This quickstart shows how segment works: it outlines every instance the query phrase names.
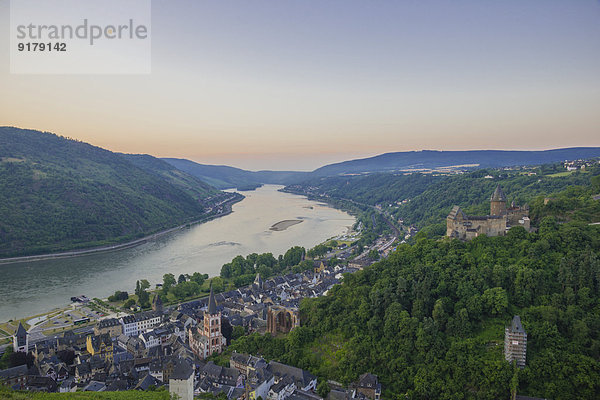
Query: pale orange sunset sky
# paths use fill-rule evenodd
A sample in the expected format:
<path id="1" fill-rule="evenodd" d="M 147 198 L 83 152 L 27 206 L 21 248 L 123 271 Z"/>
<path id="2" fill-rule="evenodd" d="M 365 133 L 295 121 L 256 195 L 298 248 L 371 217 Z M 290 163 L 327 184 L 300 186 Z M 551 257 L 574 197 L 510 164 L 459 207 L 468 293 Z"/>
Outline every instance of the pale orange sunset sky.
<path id="1" fill-rule="evenodd" d="M 258 1 L 254 2 L 156 1 L 152 3 L 152 73 L 148 75 L 10 75 L 8 64 L 8 1 L 0 0 L 0 124 L 54 132 L 116 151 L 185 158 L 204 163 L 226 164 L 249 169 L 313 169 L 330 162 L 394 151 L 429 149 L 541 149 L 578 146 L 600 146 L 600 3 L 596 1 L 413 1 Z"/>

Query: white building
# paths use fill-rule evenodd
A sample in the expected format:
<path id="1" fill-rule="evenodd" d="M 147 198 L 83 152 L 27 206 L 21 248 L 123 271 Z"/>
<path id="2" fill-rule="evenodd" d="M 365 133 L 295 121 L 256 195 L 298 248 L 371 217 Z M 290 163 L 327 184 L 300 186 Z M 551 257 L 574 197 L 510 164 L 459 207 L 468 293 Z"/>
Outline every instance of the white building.
<path id="1" fill-rule="evenodd" d="M 161 314 L 154 312 L 144 312 L 126 316 L 120 319 L 123 326 L 123 333 L 128 336 L 139 336 L 140 333 L 146 332 L 146 330 L 153 328 L 161 323 Z"/>
<path id="2" fill-rule="evenodd" d="M 146 332 L 139 335 L 140 340 L 143 342 L 146 349 L 149 349 L 153 347 L 160 346 L 161 342 L 160 338 L 152 331 L 148 332 Z"/>

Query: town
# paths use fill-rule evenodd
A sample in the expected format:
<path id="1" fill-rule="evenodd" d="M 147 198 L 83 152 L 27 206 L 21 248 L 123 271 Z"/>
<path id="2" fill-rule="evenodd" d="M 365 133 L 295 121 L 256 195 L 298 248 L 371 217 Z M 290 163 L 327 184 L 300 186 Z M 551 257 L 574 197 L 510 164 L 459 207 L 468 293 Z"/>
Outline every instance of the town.
<path id="1" fill-rule="evenodd" d="M 302 299 L 326 295 L 329 290 L 343 279 L 343 274 L 356 272 L 360 267 L 339 266 L 329 267 L 326 260 L 314 260 L 314 270 L 301 273 L 292 273 L 263 280 L 258 273 L 252 285 L 221 293 L 215 294 L 211 288 L 210 295 L 206 298 L 180 304 L 176 307 L 164 307 L 158 295 L 153 297 L 152 310 L 115 318 L 100 319 L 91 333 L 68 331 L 59 337 L 30 343 L 29 334 L 20 323 L 13 339 L 13 350 L 27 355 L 30 365 L 26 364 L 0 371 L 0 382 L 17 390 L 57 392 L 92 391 L 153 390 L 167 385 L 169 391 L 184 400 L 205 394 L 233 399 L 319 399 L 317 392 L 317 378 L 308 371 L 273 361 L 267 362 L 258 355 L 233 353 L 227 368 L 205 360 L 212 355 L 221 353 L 230 342 L 232 328 L 239 327 L 245 332 L 256 332 L 273 335 L 288 333 L 300 324 L 299 304 Z M 366 373 L 347 388 L 335 382 L 329 382 L 329 398 L 342 399 L 351 398 L 380 399 L 381 387 L 376 376 Z M 85 297 L 76 301 L 87 301 Z"/>

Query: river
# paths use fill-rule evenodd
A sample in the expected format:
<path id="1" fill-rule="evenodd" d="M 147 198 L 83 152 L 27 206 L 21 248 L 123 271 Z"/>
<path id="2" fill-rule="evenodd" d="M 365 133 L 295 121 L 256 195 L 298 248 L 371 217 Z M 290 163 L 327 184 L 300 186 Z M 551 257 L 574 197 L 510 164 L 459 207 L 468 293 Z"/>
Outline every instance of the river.
<path id="1" fill-rule="evenodd" d="M 354 218 L 348 214 L 300 196 L 277 191 L 282 186 L 266 185 L 256 190 L 241 192 L 247 198 L 233 205 L 233 212 L 228 215 L 129 249 L 78 257 L 0 265 L 2 276 L 0 280 L 0 321 L 21 318 L 45 312 L 68 303 L 71 296 L 82 295 L 104 298 L 118 290 L 134 291 L 136 279 L 148 279 L 152 285 L 161 281 L 164 273 L 190 274 L 196 271 L 214 276 L 219 274 L 221 266 L 237 255 L 270 252 L 277 256 L 296 244 L 309 248 L 329 238 L 345 233 L 354 222 Z M 304 221 L 280 231 L 269 230 L 271 226 L 281 221 L 296 219 Z"/>

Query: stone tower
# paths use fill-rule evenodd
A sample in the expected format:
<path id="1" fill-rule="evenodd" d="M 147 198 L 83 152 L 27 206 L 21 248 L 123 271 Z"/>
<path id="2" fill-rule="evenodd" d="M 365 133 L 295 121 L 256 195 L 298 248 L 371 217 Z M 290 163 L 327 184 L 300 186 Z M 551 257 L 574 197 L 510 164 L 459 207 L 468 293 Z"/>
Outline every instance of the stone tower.
<path id="1" fill-rule="evenodd" d="M 13 337 L 13 348 L 14 352 L 22 352 L 27 353 L 29 348 L 28 337 L 28 333 L 19 321 L 19 325 Z"/>
<path id="2" fill-rule="evenodd" d="M 210 289 L 210 293 L 209 297 L 208 308 L 204 315 L 204 323 L 203 336 L 208 339 L 208 355 L 221 352 L 225 343 L 221 328 L 221 312 L 217 310 L 216 303 L 211 282 Z"/>
<path id="3" fill-rule="evenodd" d="M 527 335 L 522 326 L 520 318 L 517 314 L 513 319 L 510 326 L 506 327 L 505 332 L 504 354 L 507 361 L 512 362 L 514 361 L 519 368 L 524 368 L 526 364 Z"/>
<path id="4" fill-rule="evenodd" d="M 177 359 L 175 362 L 175 367 L 169 377 L 169 392 L 176 398 L 183 400 L 193 400 L 194 396 L 194 378 L 195 376 L 193 367 L 184 359 Z"/>
<path id="5" fill-rule="evenodd" d="M 152 309 L 156 312 L 162 314 L 163 312 L 163 304 L 161 299 L 159 295 L 157 294 L 156 294 L 153 300 L 152 305 Z"/>
<path id="6" fill-rule="evenodd" d="M 501 188 L 499 184 L 495 190 L 490 199 L 491 207 L 490 216 L 501 216 L 507 214 L 507 208 L 506 204 L 507 200 L 506 197 Z"/>

